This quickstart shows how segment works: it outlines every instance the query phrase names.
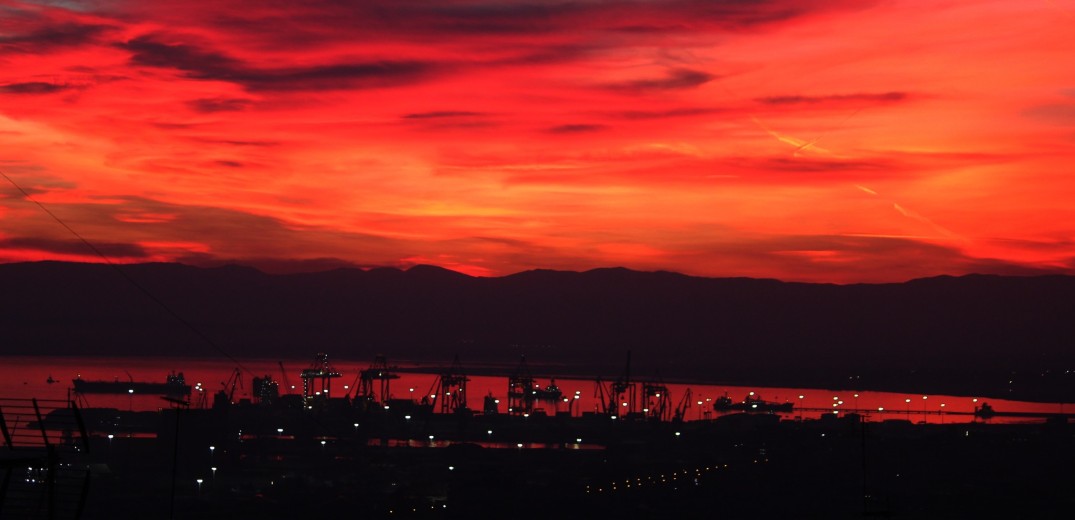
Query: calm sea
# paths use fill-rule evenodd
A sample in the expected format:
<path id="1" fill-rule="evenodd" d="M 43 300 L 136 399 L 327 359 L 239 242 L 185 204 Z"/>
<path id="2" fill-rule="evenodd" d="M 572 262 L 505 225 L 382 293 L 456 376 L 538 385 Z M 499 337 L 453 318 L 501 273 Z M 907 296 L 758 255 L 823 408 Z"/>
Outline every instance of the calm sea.
<path id="1" fill-rule="evenodd" d="M 916 422 L 972 422 L 975 407 L 986 402 L 999 412 L 1054 414 L 1075 412 L 1071 404 L 1019 402 L 984 396 L 931 395 L 865 391 L 708 385 L 666 384 L 671 408 L 688 405 L 685 415 L 686 420 L 712 419 L 718 416 L 713 410 L 713 400 L 725 395 L 738 402 L 751 392 L 765 401 L 794 403 L 795 411 L 785 418 L 816 418 L 823 414 L 861 412 L 868 414 L 868 420 L 907 419 Z M 0 398 L 66 399 L 70 395 L 71 381 L 77 377 L 90 380 L 164 382 L 169 373 L 182 372 L 188 384 L 201 383 L 204 393 L 195 392 L 191 400 L 197 407 L 203 394 L 207 403 L 212 403 L 212 394 L 231 385 L 237 367 L 228 361 L 182 358 L 18 357 L 0 357 Z M 250 398 L 253 376 L 269 376 L 280 383 L 281 393 L 286 393 L 291 385 L 301 392 L 300 371 L 310 365 L 309 361 L 284 361 L 282 370 L 277 360 L 242 360 L 241 381 L 235 384 L 234 399 Z M 574 415 L 599 409 L 598 388 L 593 380 L 558 378 L 554 381 L 568 401 L 543 404 L 547 414 L 569 410 Z M 507 377 L 471 376 L 467 388 L 469 408 L 481 410 L 484 396 L 491 395 L 500 400 L 499 412 L 506 412 Z M 157 396 L 133 395 L 110 396 L 93 394 L 84 396 L 84 406 L 140 410 L 153 410 L 170 405 Z M 391 382 L 392 397 L 416 399 L 435 393 L 436 374 L 401 373 L 400 378 Z M 332 365 L 343 375 L 333 381 L 332 395 L 353 394 L 359 370 L 369 367 L 369 362 L 335 360 Z M 1020 422 L 1040 420 L 1021 417 L 995 417 L 989 422 Z M 536 375 L 539 386 L 551 384 L 550 378 Z M 639 402 L 638 408 L 657 405 Z M 414 364 L 398 363 L 405 368 Z M 689 388 L 690 400 L 685 400 Z"/>

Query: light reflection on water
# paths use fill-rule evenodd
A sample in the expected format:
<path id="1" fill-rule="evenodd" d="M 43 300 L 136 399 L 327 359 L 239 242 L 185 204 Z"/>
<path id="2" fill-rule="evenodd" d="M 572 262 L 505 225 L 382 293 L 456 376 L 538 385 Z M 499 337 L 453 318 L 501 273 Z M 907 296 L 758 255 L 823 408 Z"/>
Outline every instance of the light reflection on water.
<path id="1" fill-rule="evenodd" d="M 725 395 L 738 403 L 752 391 L 764 401 L 793 403 L 795 410 L 782 416 L 789 419 L 818 418 L 823 414 L 861 412 L 868 415 L 869 420 L 901 419 L 931 423 L 972 421 L 975 406 L 987 402 L 998 412 L 1054 414 L 1075 412 L 1071 404 L 1022 402 L 986 397 L 911 394 L 888 392 L 735 386 L 667 383 L 672 408 L 682 405 L 685 392 L 689 387 L 693 395 L 684 416 L 685 420 L 712 420 L 720 415 L 713 410 L 713 401 Z M 235 367 L 227 362 L 201 359 L 60 357 L 0 357 L 0 397 L 55 399 L 67 398 L 72 379 L 79 376 L 87 380 L 163 382 L 170 371 L 183 372 L 189 385 L 203 384 L 206 402 L 212 404 L 212 394 L 223 388 Z M 536 404 L 548 415 L 567 411 L 573 416 L 601 410 L 595 383 L 591 380 L 556 378 L 555 382 L 568 400 Z M 309 361 L 285 361 L 287 381 L 286 386 L 276 360 L 247 360 L 242 363 L 250 371 L 235 391 L 235 400 L 250 397 L 252 377 L 268 375 L 280 382 L 281 393 L 287 393 L 287 386 L 294 386 L 296 394 L 301 391 L 300 371 L 308 366 Z M 507 378 L 496 376 L 471 376 L 466 389 L 469 408 L 481 412 L 484 396 L 491 394 L 500 400 L 499 413 L 506 413 Z M 150 410 L 170 406 L 158 396 L 128 395 L 115 396 L 94 394 L 85 396 L 87 406 L 139 410 Z M 433 393 L 436 376 L 432 374 L 400 373 L 400 378 L 391 382 L 391 397 L 418 400 Z M 334 360 L 333 365 L 343 376 L 334 380 L 332 390 L 333 396 L 354 395 L 358 371 L 368 367 L 370 363 Z M 1029 419 L 1018 417 L 994 417 L 990 423 L 1024 422 Z M 549 377 L 536 377 L 536 382 L 543 386 L 550 383 Z M 196 405 L 200 397 L 196 392 L 192 399 Z M 636 411 L 646 406 L 640 403 Z M 50 377 L 57 382 L 47 383 Z"/>

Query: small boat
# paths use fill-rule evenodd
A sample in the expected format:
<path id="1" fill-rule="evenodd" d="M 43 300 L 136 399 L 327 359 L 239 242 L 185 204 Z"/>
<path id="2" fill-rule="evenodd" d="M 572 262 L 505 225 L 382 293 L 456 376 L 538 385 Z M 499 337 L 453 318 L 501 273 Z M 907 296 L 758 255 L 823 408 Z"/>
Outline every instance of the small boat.
<path id="1" fill-rule="evenodd" d="M 191 386 L 187 384 L 182 372 L 177 373 L 173 372 L 167 376 L 166 381 L 162 383 L 127 381 L 88 381 L 77 377 L 73 382 L 75 392 L 83 394 L 135 394 L 144 395 L 189 396 L 191 392 Z"/>
<path id="2" fill-rule="evenodd" d="M 732 412 L 777 413 L 791 413 L 793 409 L 793 403 L 789 402 L 782 403 L 765 401 L 758 397 L 754 392 L 750 392 L 742 401 L 736 402 L 729 398 L 727 394 L 714 400 L 713 409 L 718 412 Z"/>
<path id="3" fill-rule="evenodd" d="M 980 407 L 976 406 L 974 410 L 974 416 L 984 419 L 989 419 L 995 416 L 996 412 L 992 406 L 987 403 L 983 402 Z"/>
<path id="4" fill-rule="evenodd" d="M 549 384 L 543 388 L 539 387 L 535 387 L 532 391 L 531 396 L 533 400 L 552 402 L 558 402 L 563 396 L 561 389 L 556 384 L 554 378 Z"/>

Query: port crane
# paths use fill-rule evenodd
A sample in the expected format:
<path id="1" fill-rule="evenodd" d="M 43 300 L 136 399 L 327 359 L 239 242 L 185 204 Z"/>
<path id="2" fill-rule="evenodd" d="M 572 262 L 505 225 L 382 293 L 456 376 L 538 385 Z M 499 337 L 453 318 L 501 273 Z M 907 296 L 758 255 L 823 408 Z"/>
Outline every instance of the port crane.
<path id="1" fill-rule="evenodd" d="M 350 385 L 345 385 L 345 390 L 347 390 L 344 397 L 349 399 L 351 395 L 351 391 L 354 390 L 357 392 L 358 384 L 360 380 L 361 376 L 361 371 L 357 371 L 355 378 Z"/>
<path id="2" fill-rule="evenodd" d="M 439 409 L 440 413 L 455 413 L 467 411 L 466 390 L 466 384 L 469 380 L 462 368 L 458 355 L 456 355 L 450 367 L 437 376 L 428 394 L 433 397 L 434 407 L 439 400 L 440 404 Z"/>
<path id="3" fill-rule="evenodd" d="M 644 382 L 642 385 L 643 405 L 644 407 L 643 412 L 647 420 L 662 421 L 668 420 L 668 416 L 672 413 L 670 392 L 665 384 L 659 382 Z"/>
<path id="4" fill-rule="evenodd" d="M 596 382 L 596 396 L 600 400 L 603 413 L 615 416 L 625 416 L 634 415 L 636 408 L 636 385 L 631 380 L 631 351 L 628 351 L 625 371 L 623 375 L 611 383 L 606 387 L 599 378 Z M 667 395 L 667 391 L 663 393 Z"/>
<path id="5" fill-rule="evenodd" d="M 385 356 L 378 354 L 370 367 L 360 372 L 360 388 L 355 397 L 364 399 L 369 404 L 377 403 L 384 407 L 390 398 L 390 382 L 394 379 L 399 379 L 399 375 L 394 372 L 394 367 L 389 367 Z M 376 380 L 378 389 L 374 388 Z"/>
<path id="6" fill-rule="evenodd" d="M 533 408 L 533 403 L 532 392 L 534 391 L 535 381 L 527 365 L 525 355 L 520 357 L 520 363 L 512 374 L 508 377 L 507 405 L 509 415 L 529 415 Z"/>
<path id="7" fill-rule="evenodd" d="M 672 419 L 673 422 L 681 422 L 685 419 L 686 411 L 690 408 L 693 398 L 692 389 L 687 388 L 683 397 L 675 408 Z"/>
<path id="8" fill-rule="evenodd" d="M 237 387 L 242 389 L 242 371 L 236 367 L 226 382 L 221 382 L 222 388 L 215 394 L 213 408 L 225 408 L 234 403 L 234 396 Z"/>
<path id="9" fill-rule="evenodd" d="M 562 397 L 562 391 L 556 386 L 554 378 L 547 386 L 542 387 L 537 383 L 526 362 L 525 356 L 521 356 L 520 363 L 508 379 L 508 414 L 513 415 L 521 415 L 526 416 L 535 412 L 544 412 L 543 408 L 535 407 L 535 402 L 550 403 L 558 404 Z"/>
<path id="10" fill-rule="evenodd" d="M 305 369 L 299 374 L 303 382 L 303 396 L 306 401 L 322 396 L 326 399 L 329 397 L 332 379 L 341 377 L 341 374 L 334 369 L 330 364 L 328 360 L 328 355 L 324 353 L 318 353 L 315 357 L 314 361 L 309 368 Z"/>

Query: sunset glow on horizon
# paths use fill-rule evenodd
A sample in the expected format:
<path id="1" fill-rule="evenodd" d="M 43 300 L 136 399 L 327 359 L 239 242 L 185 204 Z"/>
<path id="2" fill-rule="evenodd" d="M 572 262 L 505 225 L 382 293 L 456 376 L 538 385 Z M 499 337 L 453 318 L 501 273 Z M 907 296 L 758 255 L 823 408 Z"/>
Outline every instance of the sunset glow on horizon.
<path id="1" fill-rule="evenodd" d="M 940 275 L 1075 273 L 1075 7 L 1074 1 L 827 1 L 585 0 L 557 3 L 504 0 L 247 2 L 243 1 L 0 1 L 0 170 L 33 197 L 0 178 L 0 262 L 42 260 L 101 261 L 35 203 L 43 205 L 115 262 L 177 261 L 197 265 L 248 264 L 272 273 L 333 267 L 432 264 L 474 275 L 498 276 L 535 268 L 579 270 L 612 266 L 713 276 L 743 276 L 837 283 L 898 281 Z"/>

